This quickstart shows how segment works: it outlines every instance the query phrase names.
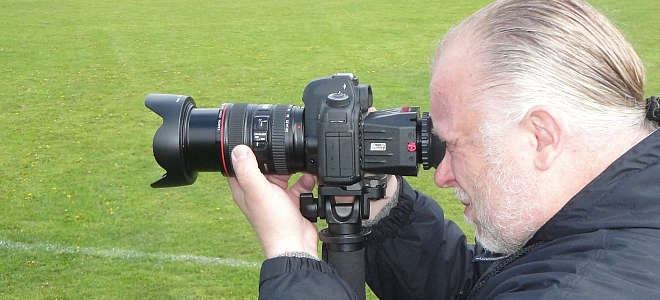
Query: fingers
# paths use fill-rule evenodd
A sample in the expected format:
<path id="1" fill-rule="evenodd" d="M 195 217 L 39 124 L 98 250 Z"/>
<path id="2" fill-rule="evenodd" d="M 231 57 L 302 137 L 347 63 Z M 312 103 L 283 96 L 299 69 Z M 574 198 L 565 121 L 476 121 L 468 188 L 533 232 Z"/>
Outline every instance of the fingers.
<path id="1" fill-rule="evenodd" d="M 239 184 L 235 177 L 227 177 L 227 181 L 230 187 L 231 192 L 234 199 L 241 198 L 245 197 L 244 196 Z"/>
<path id="2" fill-rule="evenodd" d="M 312 191 L 316 184 L 316 179 L 313 175 L 307 174 L 303 174 L 298 180 L 298 181 L 291 186 L 290 191 L 290 192 L 294 194 L 292 195 L 299 198 L 300 194 L 313 192 Z"/>
<path id="3" fill-rule="evenodd" d="M 287 191 L 289 176 L 281 175 L 274 175 L 264 176 L 260 171 L 254 154 L 248 146 L 240 145 L 233 148 L 232 157 L 235 177 L 228 179 L 234 200 L 250 222 L 261 242 L 264 252 L 268 258 L 276 256 L 286 252 L 305 252 L 317 256 L 318 239 L 316 227 L 300 214 L 298 196 L 302 193 L 311 191 L 316 183 L 312 175 L 304 175 Z"/>
<path id="4" fill-rule="evenodd" d="M 228 181 L 232 190 L 240 190 L 235 196 L 241 196 L 241 199 L 234 199 L 237 200 L 242 200 L 245 194 L 249 194 L 251 198 L 260 199 L 267 199 L 272 196 L 270 183 L 259 170 L 256 159 L 251 149 L 244 145 L 237 145 L 232 152 L 232 159 L 235 175 L 235 180 L 229 179 Z"/>
<path id="5" fill-rule="evenodd" d="M 290 176 L 291 175 L 269 175 L 265 177 L 268 179 L 267 180 L 274 184 L 283 189 L 287 189 L 288 187 L 288 183 Z"/>

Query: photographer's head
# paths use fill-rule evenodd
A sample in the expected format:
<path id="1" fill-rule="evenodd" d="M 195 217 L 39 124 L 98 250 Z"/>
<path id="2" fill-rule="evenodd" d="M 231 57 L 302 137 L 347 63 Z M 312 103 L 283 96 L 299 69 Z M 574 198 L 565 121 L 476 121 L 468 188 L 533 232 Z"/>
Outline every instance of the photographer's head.
<path id="1" fill-rule="evenodd" d="M 580 0 L 545 1 L 541 0 L 506 0 L 496 2 L 479 11 L 452 30 L 442 42 L 435 59 L 431 84 L 431 108 L 436 131 L 447 143 L 447 155 L 436 171 L 435 181 L 440 186 L 454 187 L 459 198 L 466 206 L 466 217 L 476 225 L 478 239 L 487 249 L 510 254 L 518 249 L 574 195 L 615 159 L 655 128 L 655 124 L 646 120 L 643 93 L 644 70 L 641 62 L 630 45 L 609 21 L 588 4 Z"/>

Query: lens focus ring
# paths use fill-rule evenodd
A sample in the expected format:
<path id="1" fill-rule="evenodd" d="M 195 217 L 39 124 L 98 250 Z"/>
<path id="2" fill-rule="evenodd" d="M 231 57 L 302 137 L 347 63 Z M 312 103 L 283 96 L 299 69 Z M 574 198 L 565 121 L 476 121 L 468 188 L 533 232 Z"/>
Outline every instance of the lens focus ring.
<path id="1" fill-rule="evenodd" d="M 291 105 L 276 105 L 273 115 L 272 137 L 271 140 L 272 158 L 276 174 L 291 174 L 291 173 L 288 167 L 286 153 L 286 134 L 289 129 L 290 123 L 289 117 Z"/>
<path id="2" fill-rule="evenodd" d="M 226 142 L 227 148 L 226 152 L 228 157 L 230 157 L 234 147 L 240 144 L 243 144 L 245 139 L 245 125 L 244 125 L 246 117 L 245 115 L 249 104 L 237 103 L 232 105 L 228 110 L 230 113 L 228 117 L 227 127 Z M 233 177 L 233 164 L 231 170 L 229 175 Z M 231 164 L 231 159 L 227 161 Z"/>

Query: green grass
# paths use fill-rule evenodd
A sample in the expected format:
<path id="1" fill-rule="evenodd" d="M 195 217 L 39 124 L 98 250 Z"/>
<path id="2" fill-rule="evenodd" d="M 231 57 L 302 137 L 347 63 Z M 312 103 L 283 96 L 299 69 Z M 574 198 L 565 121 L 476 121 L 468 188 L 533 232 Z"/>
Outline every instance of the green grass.
<path id="1" fill-rule="evenodd" d="M 490 1 L 259 1 L 177 1 L 155 0 L 86 1 L 74 0 L 27 1 L 3 0 L 0 9 L 0 195 L 0 299 L 251 299 L 257 296 L 258 266 L 227 263 L 222 258 L 257 264 L 264 258 L 251 228 L 231 199 L 226 182 L 218 173 L 202 173 L 194 186 L 170 189 L 151 189 L 148 184 L 163 174 L 151 154 L 151 138 L 162 120 L 142 105 L 148 93 L 181 93 L 194 97 L 199 107 L 217 107 L 221 102 L 284 103 L 300 104 L 301 91 L 310 79 L 339 72 L 352 72 L 373 86 L 377 109 L 416 104 L 428 111 L 429 62 L 437 42 L 447 29 Z M 593 3 L 612 18 L 635 46 L 648 69 L 647 94 L 660 94 L 660 37 L 654 17 L 659 5 L 654 0 L 629 2 L 600 0 Z M 410 182 L 442 203 L 449 217 L 461 222 L 461 207 L 447 192 L 435 188 L 428 170 Z"/>

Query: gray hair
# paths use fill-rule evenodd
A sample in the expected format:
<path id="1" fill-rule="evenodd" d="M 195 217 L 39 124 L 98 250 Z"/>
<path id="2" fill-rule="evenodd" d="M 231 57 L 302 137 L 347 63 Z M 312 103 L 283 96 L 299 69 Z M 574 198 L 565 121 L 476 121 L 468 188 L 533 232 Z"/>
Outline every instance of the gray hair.
<path id="1" fill-rule="evenodd" d="M 488 91 L 495 96 L 492 102 L 478 104 L 486 109 L 485 114 L 486 122 L 496 122 L 502 127 L 510 127 L 521 121 L 533 106 L 551 106 L 562 112 L 561 118 L 571 132 L 590 135 L 607 135 L 624 130 L 654 130 L 657 124 L 645 120 L 645 104 L 643 88 L 645 72 L 642 62 L 620 32 L 597 10 L 583 0 L 500 0 L 487 6 L 474 14 L 456 27 L 445 37 L 438 51 L 451 42 L 467 43 L 478 70 L 482 84 L 475 93 Z"/>

